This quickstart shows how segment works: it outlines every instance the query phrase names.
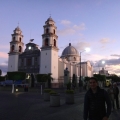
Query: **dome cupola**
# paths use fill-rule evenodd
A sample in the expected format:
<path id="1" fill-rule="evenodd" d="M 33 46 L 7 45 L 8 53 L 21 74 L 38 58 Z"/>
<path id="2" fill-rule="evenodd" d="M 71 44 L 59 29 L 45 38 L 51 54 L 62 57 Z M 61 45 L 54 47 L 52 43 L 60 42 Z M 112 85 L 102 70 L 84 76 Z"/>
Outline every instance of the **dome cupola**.
<path id="1" fill-rule="evenodd" d="M 76 63 L 80 61 L 80 57 L 78 52 L 76 48 L 71 45 L 71 43 L 69 43 L 69 46 L 68 46 L 64 49 L 62 53 L 61 58 L 65 59 L 70 62 Z"/>

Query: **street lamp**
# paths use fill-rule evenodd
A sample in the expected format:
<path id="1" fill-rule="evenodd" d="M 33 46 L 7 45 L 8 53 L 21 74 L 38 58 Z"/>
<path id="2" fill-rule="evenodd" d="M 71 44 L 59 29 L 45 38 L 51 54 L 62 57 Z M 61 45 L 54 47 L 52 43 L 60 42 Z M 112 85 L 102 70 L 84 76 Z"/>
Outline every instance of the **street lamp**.
<path id="1" fill-rule="evenodd" d="M 90 48 L 86 48 L 86 49 L 80 52 L 80 71 L 79 84 L 79 88 L 80 86 L 82 81 L 81 80 L 81 53 L 86 52 L 84 51 L 89 52 L 90 50 Z"/>

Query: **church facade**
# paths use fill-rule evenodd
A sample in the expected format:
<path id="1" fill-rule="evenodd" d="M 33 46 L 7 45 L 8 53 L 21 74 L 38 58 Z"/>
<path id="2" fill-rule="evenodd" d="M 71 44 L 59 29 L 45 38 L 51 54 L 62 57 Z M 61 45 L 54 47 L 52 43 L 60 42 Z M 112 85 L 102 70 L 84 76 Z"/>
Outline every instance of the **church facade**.
<path id="1" fill-rule="evenodd" d="M 56 85 L 63 82 L 64 75 L 64 71 L 67 67 L 69 72 L 69 77 L 72 77 L 74 73 L 78 78 L 80 75 L 80 71 L 82 77 L 87 77 L 85 76 L 91 77 L 93 74 L 93 70 L 92 66 L 89 61 L 85 62 L 81 62 L 81 69 L 80 66 L 80 57 L 79 53 L 76 48 L 72 46 L 71 43 L 63 50 L 61 57 L 58 57 L 58 50 L 59 52 L 58 43 L 57 28 L 54 21 L 50 16 L 45 23 L 44 27 L 43 25 L 44 32 L 42 35 L 42 45 L 40 48 L 34 43 L 29 42 L 31 43 L 26 44 L 26 47 L 24 51 L 23 52 L 24 45 L 22 32 L 19 26 L 13 31 L 12 38 L 10 44 L 9 58 L 8 63 L 8 71 L 23 71 L 27 73 L 33 73 L 37 74 L 38 73 L 43 74 L 52 73 L 52 77 L 54 78 L 53 83 L 54 84 Z"/>

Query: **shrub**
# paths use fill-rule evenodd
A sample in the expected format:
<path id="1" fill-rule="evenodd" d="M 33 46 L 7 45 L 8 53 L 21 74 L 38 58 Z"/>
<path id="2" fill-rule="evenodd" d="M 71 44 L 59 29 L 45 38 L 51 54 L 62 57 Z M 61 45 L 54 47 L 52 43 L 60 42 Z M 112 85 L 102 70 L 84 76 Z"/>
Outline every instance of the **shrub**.
<path id="1" fill-rule="evenodd" d="M 25 80 L 26 78 L 26 73 L 24 72 L 20 72 L 16 71 L 14 72 L 7 72 L 7 79 L 12 80 Z"/>
<path id="2" fill-rule="evenodd" d="M 49 93 L 53 90 L 49 89 L 44 89 L 45 94 L 46 93 Z"/>
<path id="3" fill-rule="evenodd" d="M 74 94 L 74 90 L 66 90 L 66 93 L 69 94 Z"/>
<path id="4" fill-rule="evenodd" d="M 50 95 L 57 95 L 59 94 L 55 91 L 51 90 Z"/>

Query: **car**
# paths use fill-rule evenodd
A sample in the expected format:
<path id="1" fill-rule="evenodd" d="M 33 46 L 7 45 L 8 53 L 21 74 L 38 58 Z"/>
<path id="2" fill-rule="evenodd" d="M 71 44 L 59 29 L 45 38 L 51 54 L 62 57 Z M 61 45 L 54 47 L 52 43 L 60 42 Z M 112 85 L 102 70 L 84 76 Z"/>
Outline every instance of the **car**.
<path id="1" fill-rule="evenodd" d="M 4 80 L 6 81 L 2 81 L 1 80 L 0 85 L 4 86 L 8 86 L 13 84 L 13 80 Z"/>

